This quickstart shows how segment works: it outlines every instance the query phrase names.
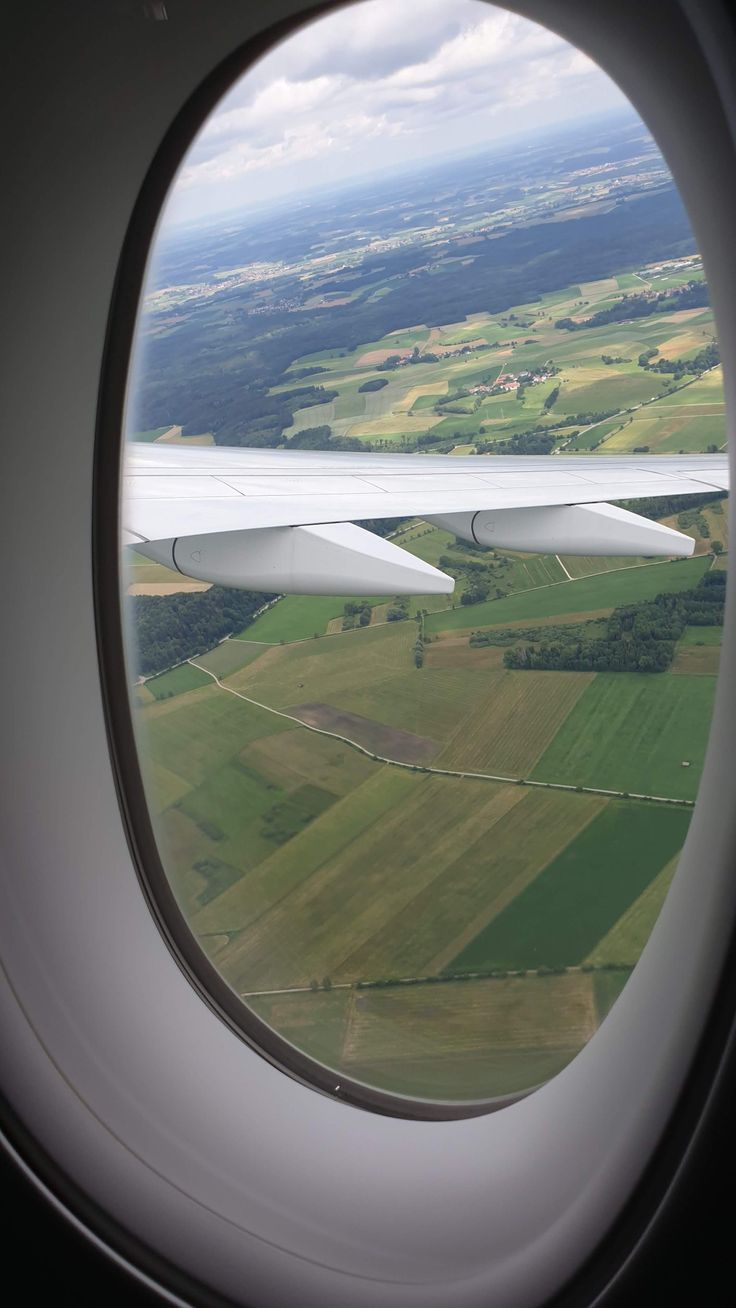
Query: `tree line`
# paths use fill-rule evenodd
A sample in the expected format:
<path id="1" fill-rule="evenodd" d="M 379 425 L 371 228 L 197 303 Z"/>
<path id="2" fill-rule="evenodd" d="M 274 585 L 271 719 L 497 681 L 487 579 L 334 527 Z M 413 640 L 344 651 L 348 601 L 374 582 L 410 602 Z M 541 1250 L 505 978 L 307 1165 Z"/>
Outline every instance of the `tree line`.
<path id="1" fill-rule="evenodd" d="M 519 645 L 504 652 L 504 666 L 518 670 L 546 670 L 662 672 L 672 664 L 676 644 L 687 626 L 721 626 L 723 622 L 726 576 L 725 572 L 710 572 L 703 577 L 696 587 L 688 591 L 660 594 L 653 600 L 616 608 L 608 619 L 604 635 L 589 640 L 578 632 L 570 637 L 563 636 L 559 628 L 556 640 L 543 639 L 538 645 Z"/>
<path id="2" fill-rule="evenodd" d="M 245 627 L 258 609 L 276 596 L 212 585 L 207 591 L 160 596 L 126 596 L 127 612 L 134 635 L 137 673 L 142 676 L 153 675 L 210 649 L 225 637 Z"/>

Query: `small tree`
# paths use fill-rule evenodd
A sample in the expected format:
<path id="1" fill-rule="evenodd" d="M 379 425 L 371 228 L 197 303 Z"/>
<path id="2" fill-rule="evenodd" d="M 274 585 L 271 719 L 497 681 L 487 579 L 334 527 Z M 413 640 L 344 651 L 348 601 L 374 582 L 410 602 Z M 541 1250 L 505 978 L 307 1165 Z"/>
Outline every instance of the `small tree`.
<path id="1" fill-rule="evenodd" d="M 325 976 L 322 983 L 324 991 L 330 991 L 332 988 L 332 982 L 330 976 Z"/>
<path id="2" fill-rule="evenodd" d="M 309 981 L 310 989 L 314 992 L 319 991 L 319 984 L 317 980 L 313 978 Z"/>
<path id="3" fill-rule="evenodd" d="M 711 551 L 713 555 L 717 557 L 723 553 L 723 545 L 721 541 L 717 539 L 713 539 L 711 543 Z"/>

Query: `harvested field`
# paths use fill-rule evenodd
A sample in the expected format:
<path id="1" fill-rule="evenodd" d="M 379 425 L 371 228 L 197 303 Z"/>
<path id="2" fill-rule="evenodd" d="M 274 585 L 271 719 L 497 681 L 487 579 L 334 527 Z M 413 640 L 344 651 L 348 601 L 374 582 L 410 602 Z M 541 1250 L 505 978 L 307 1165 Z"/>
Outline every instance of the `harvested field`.
<path id="1" fill-rule="evenodd" d="M 339 974 L 346 977 L 421 976 L 437 974 L 531 883 L 551 857 L 560 852 L 607 803 L 595 797 L 527 790 L 511 785 L 489 788 L 487 784 L 469 782 L 475 802 L 464 823 L 459 824 L 458 840 L 432 879 L 422 886 L 401 911 L 343 961 Z M 448 791 L 436 790 L 437 802 L 448 803 Z"/>
<path id="2" fill-rule="evenodd" d="M 407 412 L 411 410 L 416 400 L 422 396 L 435 396 L 439 399 L 448 392 L 448 380 L 444 380 L 411 387 L 404 396 L 395 406 L 395 412 Z"/>
<path id="3" fill-rule="evenodd" d="M 425 668 L 431 669 L 458 668 L 470 668 L 480 671 L 497 671 L 503 668 L 504 649 L 500 646 L 470 646 L 467 636 L 456 636 L 437 640 L 425 647 Z"/>
<path id="4" fill-rule="evenodd" d="M 266 778 L 288 791 L 310 782 L 338 796 L 344 796 L 372 775 L 376 765 L 351 747 L 336 740 L 310 733 L 297 727 L 276 736 L 263 738 L 246 747 L 241 756 L 246 763 L 251 764 Z"/>
<path id="5" fill-rule="evenodd" d="M 290 707 L 289 712 L 307 725 L 330 731 L 356 741 L 365 748 L 384 757 L 410 763 L 429 763 L 441 747 L 438 742 L 322 703 L 309 703 Z"/>
<path id="6" fill-rule="evenodd" d="M 390 348 L 377 349 L 365 352 L 358 358 L 357 363 L 358 367 L 373 366 L 385 362 L 388 358 L 396 356 L 402 358 L 406 358 L 410 356 L 412 352 L 412 348 L 392 347 Z"/>
<path id="7" fill-rule="evenodd" d="M 678 644 L 675 656 L 670 671 L 673 674 L 709 675 L 714 676 L 718 674 L 721 649 L 720 645 L 706 645 L 702 646 Z"/>
<path id="8" fill-rule="evenodd" d="M 564 977 L 473 981 L 353 993 L 340 1066 L 354 1077 L 406 1094 L 453 1099 L 485 1098 L 521 1090 L 542 1083 L 564 1067 L 592 1035 L 596 1027 L 596 1013 L 590 974 Z"/>
<path id="9" fill-rule="evenodd" d="M 594 673 L 503 671 L 493 676 L 492 683 L 483 702 L 475 706 L 469 719 L 460 723 L 451 740 L 438 759 L 438 765 L 450 768 L 494 772 L 512 776 L 525 776 L 530 772 L 594 677 Z"/>

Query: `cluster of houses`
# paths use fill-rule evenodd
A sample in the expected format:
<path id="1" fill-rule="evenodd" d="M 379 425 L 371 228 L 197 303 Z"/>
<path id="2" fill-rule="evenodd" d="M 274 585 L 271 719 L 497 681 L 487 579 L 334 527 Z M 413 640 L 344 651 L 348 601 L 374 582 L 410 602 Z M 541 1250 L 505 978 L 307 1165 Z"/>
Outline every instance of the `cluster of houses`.
<path id="1" fill-rule="evenodd" d="M 519 390 L 520 386 L 530 386 L 548 380 L 552 374 L 551 370 L 543 369 L 526 370 L 515 373 L 501 373 L 493 383 L 480 383 L 469 388 L 471 394 L 492 395 Z"/>

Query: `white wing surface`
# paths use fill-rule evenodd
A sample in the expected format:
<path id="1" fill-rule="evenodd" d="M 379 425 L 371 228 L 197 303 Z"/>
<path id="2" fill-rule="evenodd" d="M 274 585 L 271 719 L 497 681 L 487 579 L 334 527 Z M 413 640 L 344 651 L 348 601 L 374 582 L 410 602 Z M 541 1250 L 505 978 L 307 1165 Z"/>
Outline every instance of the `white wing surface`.
<path id="1" fill-rule="evenodd" d="M 258 450 L 222 447 L 189 449 L 180 446 L 135 444 L 126 447 L 123 493 L 123 525 L 126 541 L 142 552 L 191 576 L 244 588 L 297 593 L 414 594 L 452 591 L 452 579 L 386 540 L 353 524 L 361 520 L 416 516 L 440 524 L 477 543 L 538 552 L 687 556 L 695 548 L 690 538 L 643 517 L 613 507 L 608 501 L 728 490 L 727 456 L 467 457 Z"/>

